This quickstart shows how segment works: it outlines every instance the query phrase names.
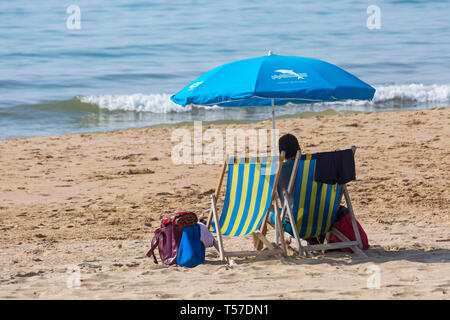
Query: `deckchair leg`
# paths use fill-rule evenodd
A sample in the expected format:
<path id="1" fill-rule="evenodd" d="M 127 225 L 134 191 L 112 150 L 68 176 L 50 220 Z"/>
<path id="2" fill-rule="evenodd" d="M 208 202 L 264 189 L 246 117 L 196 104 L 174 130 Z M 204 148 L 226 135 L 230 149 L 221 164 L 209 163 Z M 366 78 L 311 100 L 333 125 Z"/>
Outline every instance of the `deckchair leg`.
<path id="1" fill-rule="evenodd" d="M 282 243 L 283 251 L 285 252 L 285 256 L 287 256 L 286 242 L 285 241 L 284 235 L 283 224 L 284 218 L 281 218 L 281 213 L 278 208 L 282 208 L 281 202 L 278 193 L 277 194 L 277 208 L 276 206 L 277 211 L 276 211 L 279 223 L 279 230 L 278 228 L 279 236 L 279 241 L 283 242 Z"/>
<path id="2" fill-rule="evenodd" d="M 279 208 L 278 203 L 278 194 L 279 193 L 275 192 L 275 197 L 276 197 L 273 202 L 274 203 L 273 208 L 273 210 L 275 214 L 275 226 L 274 224 L 275 232 L 275 242 L 277 246 L 279 246 L 280 236 L 278 226 L 279 222 L 278 215 L 279 217 L 279 213 L 278 208 Z M 271 213 L 270 211 L 269 214 Z"/>
<path id="3" fill-rule="evenodd" d="M 353 229 L 356 239 L 359 245 L 358 245 L 361 250 L 362 248 L 362 242 L 361 238 L 357 224 L 355 216 L 348 192 L 347 187 L 348 186 L 344 185 L 342 187 L 344 195 L 349 212 Z"/>
<path id="4" fill-rule="evenodd" d="M 219 221 L 216 204 L 216 200 L 214 195 L 211 195 L 211 199 L 213 216 L 215 224 L 218 241 L 219 252 L 221 260 L 225 260 L 225 254 L 223 246 L 223 241 L 220 228 Z"/>
<path id="5" fill-rule="evenodd" d="M 287 253 L 286 244 L 284 240 L 283 230 L 282 227 L 282 223 L 280 220 L 278 206 L 275 206 L 276 223 L 275 227 L 276 235 L 276 243 L 279 247 L 278 241 L 280 241 L 282 246 L 283 254 L 285 256 L 287 256 Z"/>
<path id="6" fill-rule="evenodd" d="M 277 191 L 276 195 L 277 195 L 275 202 L 275 208 L 277 209 L 276 213 L 278 214 L 278 217 L 282 217 L 280 216 L 280 212 L 279 208 L 281 208 L 280 196 L 279 195 Z"/>
<path id="7" fill-rule="evenodd" d="M 274 224 L 275 232 L 275 244 L 278 246 L 280 246 L 280 235 L 278 231 L 279 224 L 279 220 L 276 216 L 275 218 L 275 226 Z M 275 215 L 278 215 L 278 213 L 276 209 L 275 211 Z"/>
<path id="8" fill-rule="evenodd" d="M 260 231 L 256 230 L 254 233 L 255 236 L 266 246 L 268 250 L 264 250 L 267 251 L 271 251 L 275 252 L 277 251 L 280 252 L 276 255 L 279 256 L 282 261 L 284 261 L 284 259 L 285 255 L 283 251 L 279 249 L 274 247 Z"/>
<path id="9" fill-rule="evenodd" d="M 278 209 L 277 211 L 278 205 L 277 203 L 274 208 L 275 218 L 275 243 L 278 247 L 280 245 L 279 241 L 280 241 L 279 226 Z"/>
<path id="10" fill-rule="evenodd" d="M 350 238 L 349 240 L 344 234 L 343 235 L 340 231 L 333 227 L 331 230 L 332 233 L 343 242 L 351 242 Z M 359 255 L 365 258 L 369 258 L 368 257 L 358 246 L 350 246 L 349 248 L 354 252 Z"/>
<path id="11" fill-rule="evenodd" d="M 327 244 L 330 243 L 331 234 L 330 232 L 326 232 L 325 237 L 323 244 Z M 323 251 L 322 249 L 322 254 L 325 254 L 326 249 L 324 249 Z"/>
<path id="12" fill-rule="evenodd" d="M 299 252 L 303 255 L 308 255 L 308 253 L 306 252 L 301 244 L 301 243 L 296 225 L 294 221 L 294 219 L 293 215 L 291 211 L 290 205 L 288 203 L 288 199 L 286 193 L 285 194 L 285 202 L 284 207 L 285 205 L 288 214 L 292 230 L 295 238 L 297 242 Z"/>
<path id="13" fill-rule="evenodd" d="M 274 247 L 260 231 L 256 230 L 257 231 L 254 231 L 255 236 L 270 250 L 273 250 L 274 248 Z"/>
<path id="14" fill-rule="evenodd" d="M 280 229 L 281 234 L 280 237 L 280 241 L 286 242 L 285 241 L 284 234 L 285 232 L 283 228 L 282 222 L 285 221 L 286 211 L 286 207 L 283 205 L 281 210 L 280 217 L 281 224 Z"/>
<path id="15" fill-rule="evenodd" d="M 286 213 L 286 208 L 284 205 L 282 208 L 281 216 L 280 214 L 281 221 L 284 221 L 287 211 Z"/>
<path id="16" fill-rule="evenodd" d="M 259 238 L 254 234 L 256 233 L 252 233 L 253 241 L 254 250 L 258 251 L 263 250 L 264 247 L 263 242 L 261 242 Z M 263 225 L 262 227 L 261 225 L 261 231 L 259 231 L 263 234 L 266 234 L 267 232 L 267 225 Z"/>
<path id="17" fill-rule="evenodd" d="M 279 179 L 281 171 L 285 157 L 285 151 L 282 151 L 279 157 L 279 159 L 276 174 L 273 183 L 274 187 L 271 194 L 271 207 L 270 207 L 268 212 L 265 216 L 261 225 L 259 229 L 262 233 L 264 235 L 266 235 L 267 231 L 267 221 L 274 204 L 276 205 L 276 193 L 277 195 L 276 187 L 278 184 Z M 255 240 L 254 244 L 256 245 L 255 248 L 256 250 L 260 250 L 263 248 L 260 248 L 261 242 Z"/>

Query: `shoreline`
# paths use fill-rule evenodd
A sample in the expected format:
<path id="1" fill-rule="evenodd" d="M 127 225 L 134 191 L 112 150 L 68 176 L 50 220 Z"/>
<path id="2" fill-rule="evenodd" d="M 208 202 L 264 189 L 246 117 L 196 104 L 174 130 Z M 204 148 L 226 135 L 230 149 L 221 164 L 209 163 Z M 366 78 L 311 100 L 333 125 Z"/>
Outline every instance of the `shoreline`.
<path id="1" fill-rule="evenodd" d="M 0 137 L 0 142 L 17 139 L 47 138 L 77 134 L 89 134 L 106 133 L 139 129 L 155 128 L 192 127 L 194 121 L 201 121 L 205 125 L 229 125 L 240 124 L 244 125 L 267 121 L 271 120 L 270 116 L 269 118 L 262 120 L 220 120 L 204 121 L 200 120 L 184 121 L 173 123 L 165 123 L 150 125 L 145 125 L 141 127 L 133 127 L 121 129 L 115 129 L 100 131 L 84 131 L 42 136 L 21 137 L 17 137 L 2 139 Z M 276 116 L 276 120 L 291 118 L 307 118 L 317 116 L 329 116 L 343 114 L 364 113 L 365 111 L 353 111 L 349 110 L 337 111 L 333 109 L 327 109 L 320 111 L 305 111 L 290 115 L 284 115 Z M 378 112 L 385 112 L 390 110 L 384 110 Z M 115 111 L 118 112 L 128 112 L 126 111 Z M 369 113 L 374 111 L 367 111 Z"/>
<path id="2" fill-rule="evenodd" d="M 371 248 L 366 253 L 370 258 L 365 261 L 349 253 L 331 252 L 310 260 L 290 255 L 286 263 L 270 258 L 237 259 L 235 265 L 230 267 L 220 262 L 215 249 L 207 249 L 206 263 L 193 269 L 156 265 L 145 256 L 154 232 L 163 217 L 173 212 L 184 210 L 194 211 L 201 217 L 209 213 L 209 196 L 214 190 L 221 165 L 196 164 L 174 165 L 171 160 L 171 131 L 177 127 L 192 130 L 192 126 L 147 127 L 105 132 L 79 133 L 46 137 L 20 138 L 0 141 L 0 229 L 0 247 L 3 253 L 0 259 L 0 297 L 7 299 L 33 298 L 44 299 L 107 299 L 122 298 L 169 299 L 449 299 L 450 281 L 450 242 L 447 229 L 450 224 L 450 186 L 446 178 L 450 175 L 450 108 L 435 108 L 426 110 L 341 114 L 324 116 L 276 118 L 281 135 L 288 132 L 297 136 L 303 151 L 309 153 L 347 148 L 356 144 L 357 180 L 349 184 L 350 197 L 359 221 L 368 235 Z M 204 124 L 202 129 L 213 128 L 223 132 L 226 128 L 271 129 L 270 119 L 252 123 Z M 76 265 L 81 271 L 81 288 L 74 290 L 66 286 L 68 267 Z M 381 273 L 381 288 L 367 289 L 370 265 L 379 266 Z M 251 239 L 226 239 L 226 245 L 233 250 L 249 249 Z M 164 286 L 164 280 L 176 277 L 180 281 L 177 286 Z M 220 285 L 210 274 L 218 275 Z M 274 239 L 269 227 L 269 241 Z"/>
<path id="3" fill-rule="evenodd" d="M 121 129 L 117 129 L 93 131 L 79 131 L 67 133 L 38 136 L 5 138 L 5 139 L 0 138 L 0 142 L 5 141 L 22 139 L 45 138 L 49 138 L 61 136 L 81 134 L 97 134 L 126 131 L 139 129 L 160 128 L 193 127 L 195 121 L 202 121 L 203 125 L 209 126 L 214 125 L 222 126 L 223 125 L 242 125 L 255 124 L 260 122 L 271 121 L 270 117 L 263 120 L 218 120 L 206 121 L 200 120 L 184 121 L 173 123 L 165 123 L 150 125 L 145 125 L 141 127 L 133 127 Z M 318 111 L 303 111 L 299 113 L 275 116 L 276 121 L 287 119 L 320 117 L 324 117 L 340 115 L 357 114 L 361 113 L 364 114 L 391 112 L 416 111 L 442 109 L 448 109 L 450 106 L 446 107 L 422 108 L 401 108 L 397 109 L 393 108 L 384 110 L 374 111 L 343 110 L 339 111 L 334 109 L 329 109 Z"/>

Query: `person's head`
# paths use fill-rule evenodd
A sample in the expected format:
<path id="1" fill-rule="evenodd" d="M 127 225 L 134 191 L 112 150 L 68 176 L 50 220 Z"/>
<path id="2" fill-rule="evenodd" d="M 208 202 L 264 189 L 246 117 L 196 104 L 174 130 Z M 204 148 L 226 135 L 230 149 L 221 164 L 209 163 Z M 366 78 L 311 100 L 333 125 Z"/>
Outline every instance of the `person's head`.
<path id="1" fill-rule="evenodd" d="M 279 150 L 280 154 L 283 150 L 285 153 L 285 157 L 286 159 L 290 159 L 295 157 L 298 150 L 301 150 L 299 143 L 297 139 L 294 135 L 290 134 L 286 134 L 279 138 Z"/>

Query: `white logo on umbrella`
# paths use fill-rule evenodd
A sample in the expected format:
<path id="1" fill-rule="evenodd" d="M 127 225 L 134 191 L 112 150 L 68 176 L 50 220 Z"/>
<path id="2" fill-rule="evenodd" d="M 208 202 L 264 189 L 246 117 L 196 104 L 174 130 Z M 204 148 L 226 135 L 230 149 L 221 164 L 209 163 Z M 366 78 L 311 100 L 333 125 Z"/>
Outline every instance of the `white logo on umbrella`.
<path id="1" fill-rule="evenodd" d="M 274 71 L 280 74 L 276 74 L 272 75 L 272 79 L 276 79 L 291 78 L 295 77 L 296 78 L 299 80 L 303 79 L 308 76 L 307 73 L 297 73 L 292 70 L 280 69 Z"/>
<path id="2" fill-rule="evenodd" d="M 202 81 L 198 82 L 196 82 L 190 85 L 188 89 L 190 91 L 197 87 L 204 82 Z"/>

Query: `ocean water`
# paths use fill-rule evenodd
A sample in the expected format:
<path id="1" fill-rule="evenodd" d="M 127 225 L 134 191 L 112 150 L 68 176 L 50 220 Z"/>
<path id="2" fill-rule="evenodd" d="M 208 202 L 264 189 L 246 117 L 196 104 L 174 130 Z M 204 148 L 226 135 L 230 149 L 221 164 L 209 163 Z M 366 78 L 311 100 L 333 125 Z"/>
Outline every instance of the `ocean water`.
<path id="1" fill-rule="evenodd" d="M 270 118 L 270 108 L 204 108 L 200 106 L 179 107 L 169 101 L 169 97 L 204 72 L 228 62 L 265 55 L 271 49 L 275 54 L 311 57 L 331 62 L 345 69 L 376 88 L 377 92 L 372 102 L 351 102 L 329 104 L 291 105 L 277 108 L 277 115 L 293 115 L 308 111 L 317 112 L 329 109 L 367 111 L 402 109 L 419 109 L 450 106 L 450 0 L 428 0 L 352 1 L 348 0 L 326 1 L 229 0 L 225 1 L 197 0 L 147 1 L 137 0 L 97 1 L 78 0 L 64 1 L 51 0 L 39 1 L 0 1 L 0 139 L 112 130 L 197 120 L 215 121 L 220 120 L 250 121 Z M 379 29 L 368 29 L 367 21 L 371 14 L 366 11 L 373 4 L 380 9 Z M 73 29 L 72 11 L 67 9 L 73 5 L 80 10 L 79 29 Z"/>

